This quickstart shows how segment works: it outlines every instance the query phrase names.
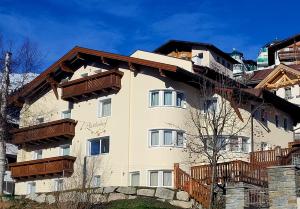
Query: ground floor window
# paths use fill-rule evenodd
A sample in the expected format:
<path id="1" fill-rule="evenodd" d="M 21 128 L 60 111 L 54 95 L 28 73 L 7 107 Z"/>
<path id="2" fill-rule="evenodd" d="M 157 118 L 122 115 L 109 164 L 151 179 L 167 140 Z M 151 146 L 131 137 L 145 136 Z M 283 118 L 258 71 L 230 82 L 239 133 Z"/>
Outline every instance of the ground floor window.
<path id="1" fill-rule="evenodd" d="M 170 170 L 156 170 L 152 171 L 149 171 L 149 186 L 156 187 L 171 187 L 172 185 L 172 171 Z"/>
<path id="2" fill-rule="evenodd" d="M 54 191 L 62 191 L 63 189 L 63 183 L 64 183 L 63 179 L 55 179 L 54 182 Z"/>
<path id="3" fill-rule="evenodd" d="M 27 193 L 30 194 L 36 193 L 36 183 L 34 182 L 29 182 L 27 185 Z"/>
<path id="4" fill-rule="evenodd" d="M 140 173 L 138 172 L 132 172 L 130 175 L 130 180 L 131 178 L 130 185 L 133 186 L 140 186 Z"/>
<path id="5" fill-rule="evenodd" d="M 91 186 L 96 187 L 100 187 L 101 185 L 101 176 L 99 175 L 95 175 L 93 178 L 93 185 Z"/>

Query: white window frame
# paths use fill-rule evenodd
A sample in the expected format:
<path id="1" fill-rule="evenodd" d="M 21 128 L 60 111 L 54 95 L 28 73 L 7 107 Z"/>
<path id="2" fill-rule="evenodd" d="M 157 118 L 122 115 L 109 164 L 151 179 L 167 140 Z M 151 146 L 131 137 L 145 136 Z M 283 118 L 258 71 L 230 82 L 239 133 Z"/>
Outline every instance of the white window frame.
<path id="1" fill-rule="evenodd" d="M 186 96 L 184 91 L 171 89 L 157 89 L 153 90 L 150 90 L 148 96 L 149 104 L 148 104 L 150 108 L 159 107 L 172 107 L 181 108 L 185 109 L 186 107 Z M 171 100 L 172 100 L 171 104 L 169 105 L 165 105 L 164 102 L 164 98 L 165 92 L 171 92 L 172 96 Z M 152 107 L 152 96 L 151 96 L 153 92 L 158 92 L 158 105 L 153 105 Z M 182 102 L 181 106 L 177 106 L 177 93 L 179 93 L 183 95 Z"/>
<path id="2" fill-rule="evenodd" d="M 140 186 L 141 184 L 141 180 L 140 182 L 141 178 L 141 172 L 139 171 L 132 171 L 134 172 L 130 172 L 130 178 L 129 183 L 130 181 L 130 186 L 134 186 L 132 184 L 132 175 L 134 174 L 138 174 L 139 176 L 139 185 L 134 185 L 136 186 Z"/>
<path id="3" fill-rule="evenodd" d="M 65 145 L 60 145 L 59 148 L 59 156 L 64 156 L 63 153 L 63 149 L 68 146 L 69 146 L 69 154 L 70 156 L 71 149 L 71 145 L 69 144 L 63 144 Z"/>
<path id="4" fill-rule="evenodd" d="M 105 97 L 107 98 L 102 98 L 98 100 L 98 118 L 102 118 L 111 117 L 112 115 L 112 98 L 110 97 Z M 108 100 L 109 100 L 110 100 L 110 115 L 104 116 L 103 115 L 103 111 L 102 106 L 103 108 L 103 102 Z"/>
<path id="5" fill-rule="evenodd" d="M 206 98 L 203 100 L 202 109 L 202 113 L 211 113 L 209 112 L 213 113 L 213 111 L 217 111 L 218 109 L 218 98 L 216 97 L 212 97 L 210 98 Z M 210 110 L 212 109 L 208 108 L 207 103 L 207 101 L 216 101 L 216 103 L 215 110 Z"/>
<path id="6" fill-rule="evenodd" d="M 186 147 L 185 136 L 185 131 L 176 129 L 170 129 L 166 128 L 164 129 L 152 129 L 148 130 L 148 145 L 150 148 L 155 147 L 169 147 L 182 148 Z M 165 145 L 164 142 L 164 132 L 166 131 L 171 131 L 172 133 L 172 144 L 168 145 Z M 158 145 L 152 145 L 151 142 L 152 142 L 151 137 L 152 137 L 151 133 L 157 131 L 158 133 L 159 138 L 158 142 L 159 141 Z M 178 146 L 177 143 L 177 135 L 178 133 L 182 133 L 183 135 L 183 142 L 182 146 Z"/>
<path id="7" fill-rule="evenodd" d="M 36 187 L 37 189 L 36 184 L 36 182 L 28 182 L 27 185 L 27 194 L 32 194 L 36 193 Z M 33 184 L 34 186 L 35 184 L 35 192 L 33 193 L 31 192 L 32 188 L 31 190 Z"/>
<path id="8" fill-rule="evenodd" d="M 37 149 L 39 150 L 34 150 L 32 155 L 33 159 L 34 160 L 43 159 L 43 149 Z M 38 152 L 41 151 L 41 158 L 38 158 Z"/>
<path id="9" fill-rule="evenodd" d="M 174 179 L 174 175 L 173 170 L 163 169 L 159 169 L 161 170 L 148 170 L 147 181 L 147 185 L 150 187 L 159 187 L 172 188 L 174 183 L 173 184 Z M 163 173 L 165 172 L 170 172 L 171 174 L 171 185 L 167 186 L 164 186 L 163 183 Z M 151 172 L 157 172 L 158 174 L 158 185 L 156 186 L 151 186 Z"/>
<path id="10" fill-rule="evenodd" d="M 36 124 L 41 124 L 45 123 L 45 118 L 42 116 L 38 116 L 36 119 Z M 42 119 L 42 122 L 39 121 Z"/>
<path id="11" fill-rule="evenodd" d="M 111 137 L 109 136 L 102 136 L 104 137 L 94 138 L 87 140 L 87 156 L 94 157 L 102 155 L 108 155 L 110 153 L 111 149 Z M 91 155 L 91 141 L 95 141 L 93 140 L 100 140 L 99 154 L 95 155 Z M 103 153 L 101 152 L 102 144 L 102 140 L 106 138 L 108 138 L 109 142 L 109 149 L 108 153 Z"/>
<path id="12" fill-rule="evenodd" d="M 92 187 L 95 188 L 101 187 L 102 183 L 101 179 L 101 175 L 95 175 L 94 177 L 93 175 L 92 183 L 93 183 Z M 99 182 L 95 180 L 98 178 L 99 178 Z M 99 183 L 99 185 L 96 184 Z"/>
<path id="13" fill-rule="evenodd" d="M 61 118 L 64 119 L 69 119 L 67 118 L 71 119 L 72 116 L 71 111 L 70 109 L 66 110 L 65 110 L 61 112 Z M 70 117 L 64 117 L 64 115 L 67 111 L 68 113 L 69 111 Z"/>
<path id="14" fill-rule="evenodd" d="M 56 179 L 53 180 L 54 184 L 54 191 L 63 191 L 64 189 L 64 179 L 60 178 Z M 62 182 L 62 187 L 60 190 L 59 187 L 59 182 Z"/>

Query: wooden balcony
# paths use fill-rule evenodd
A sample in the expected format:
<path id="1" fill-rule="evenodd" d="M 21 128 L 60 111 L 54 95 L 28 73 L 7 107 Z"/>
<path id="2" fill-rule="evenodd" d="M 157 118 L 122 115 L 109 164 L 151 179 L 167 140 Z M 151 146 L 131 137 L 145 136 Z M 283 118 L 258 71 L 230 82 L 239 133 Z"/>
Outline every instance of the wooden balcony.
<path id="1" fill-rule="evenodd" d="M 73 173 L 74 169 L 73 168 L 74 162 L 76 158 L 75 157 L 67 156 L 62 156 L 58 157 L 55 157 L 35 160 L 20 162 L 9 164 L 9 167 L 11 171 L 11 177 L 19 181 L 25 180 L 45 178 L 61 177 L 65 177 L 69 176 Z"/>
<path id="2" fill-rule="evenodd" d="M 72 139 L 75 135 L 75 127 L 77 122 L 75 120 L 69 119 L 61 119 L 63 120 L 59 120 L 55 121 L 32 126 L 18 129 L 12 131 L 12 143 L 16 145 L 26 144 L 29 145 L 34 145 L 47 144 L 60 141 L 63 140 L 68 140 Z"/>
<path id="3" fill-rule="evenodd" d="M 85 99 L 91 96 L 96 96 L 103 93 L 112 92 L 116 92 L 120 90 L 121 88 L 121 79 L 123 75 L 122 71 L 114 70 L 104 72 L 95 74 L 95 75 L 85 77 L 75 80 L 60 84 L 60 86 L 58 86 L 62 88 L 62 99 L 70 101 L 75 101 Z"/>

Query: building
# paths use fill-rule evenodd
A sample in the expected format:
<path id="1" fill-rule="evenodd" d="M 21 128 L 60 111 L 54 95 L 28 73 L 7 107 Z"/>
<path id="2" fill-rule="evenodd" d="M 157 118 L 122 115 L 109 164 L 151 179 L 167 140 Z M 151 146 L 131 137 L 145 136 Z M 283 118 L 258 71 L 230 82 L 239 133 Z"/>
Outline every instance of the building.
<path id="1" fill-rule="evenodd" d="M 37 192 L 47 192 L 73 188 L 85 185 L 94 187 L 105 186 L 147 186 L 172 187 L 174 162 L 190 167 L 189 157 L 185 151 L 185 134 L 187 130 L 185 119 L 190 109 L 207 111 L 210 106 L 201 106 L 211 100 L 218 102 L 218 98 L 215 94 L 208 98 L 200 98 L 199 93 L 199 80 L 206 79 L 213 83 L 221 74 L 225 74 L 232 91 L 238 90 L 249 99 L 240 106 L 234 106 L 235 110 L 243 120 L 238 124 L 245 124 L 245 129 L 234 138 L 228 139 L 235 141 L 223 151 L 230 154 L 236 153 L 234 158 L 247 160 L 249 151 L 272 148 L 278 145 L 286 148 L 294 135 L 290 128 L 300 120 L 300 108 L 265 90 L 248 88 L 231 79 L 232 66 L 236 61 L 212 45 L 175 41 L 170 41 L 152 52 L 136 51 L 131 57 L 79 47 L 72 49 L 12 97 L 12 103 L 20 108 L 20 128 L 12 131 L 13 137 L 12 142 L 19 147 L 16 163 L 10 164 L 12 175 L 16 182 L 15 193 L 19 195 Z M 252 123 L 246 123 L 250 117 Z M 254 128 L 260 131 L 253 133 Z"/>
<path id="2" fill-rule="evenodd" d="M 252 72 L 256 70 L 257 70 L 257 65 L 255 61 L 251 60 L 245 60 L 244 57 L 243 53 L 238 51 L 234 49 L 233 50 L 229 55 L 239 63 L 233 65 L 233 76 L 236 78 L 240 78 L 247 74 L 247 73 Z"/>

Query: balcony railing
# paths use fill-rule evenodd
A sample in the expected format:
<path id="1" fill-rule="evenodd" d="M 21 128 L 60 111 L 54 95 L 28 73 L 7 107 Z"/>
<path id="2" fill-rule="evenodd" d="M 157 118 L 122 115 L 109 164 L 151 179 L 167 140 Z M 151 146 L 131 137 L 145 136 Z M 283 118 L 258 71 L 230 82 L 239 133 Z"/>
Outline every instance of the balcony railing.
<path id="1" fill-rule="evenodd" d="M 9 167 L 11 171 L 11 175 L 13 179 L 20 180 L 25 180 L 41 178 L 56 177 L 65 177 L 69 176 L 73 173 L 74 169 L 73 168 L 74 162 L 76 158 L 75 157 L 67 156 L 62 156 L 58 157 L 55 157 L 35 160 L 20 162 L 9 164 Z"/>
<path id="2" fill-rule="evenodd" d="M 119 91 L 121 88 L 121 79 L 123 75 L 122 71 L 114 70 L 104 72 L 95 74 L 95 75 L 85 77 L 75 80 L 60 84 L 60 86 L 62 89 L 62 99 L 74 101 L 84 99 L 91 96 L 113 91 Z"/>
<path id="3" fill-rule="evenodd" d="M 24 144 L 33 145 L 44 144 L 56 142 L 58 141 L 72 139 L 75 135 L 75 127 L 77 122 L 75 120 L 69 119 L 63 119 L 61 120 L 54 121 L 52 122 L 44 123 L 37 125 L 27 127 L 14 130 L 11 132 L 13 136 L 12 137 L 12 143 L 16 145 Z"/>

